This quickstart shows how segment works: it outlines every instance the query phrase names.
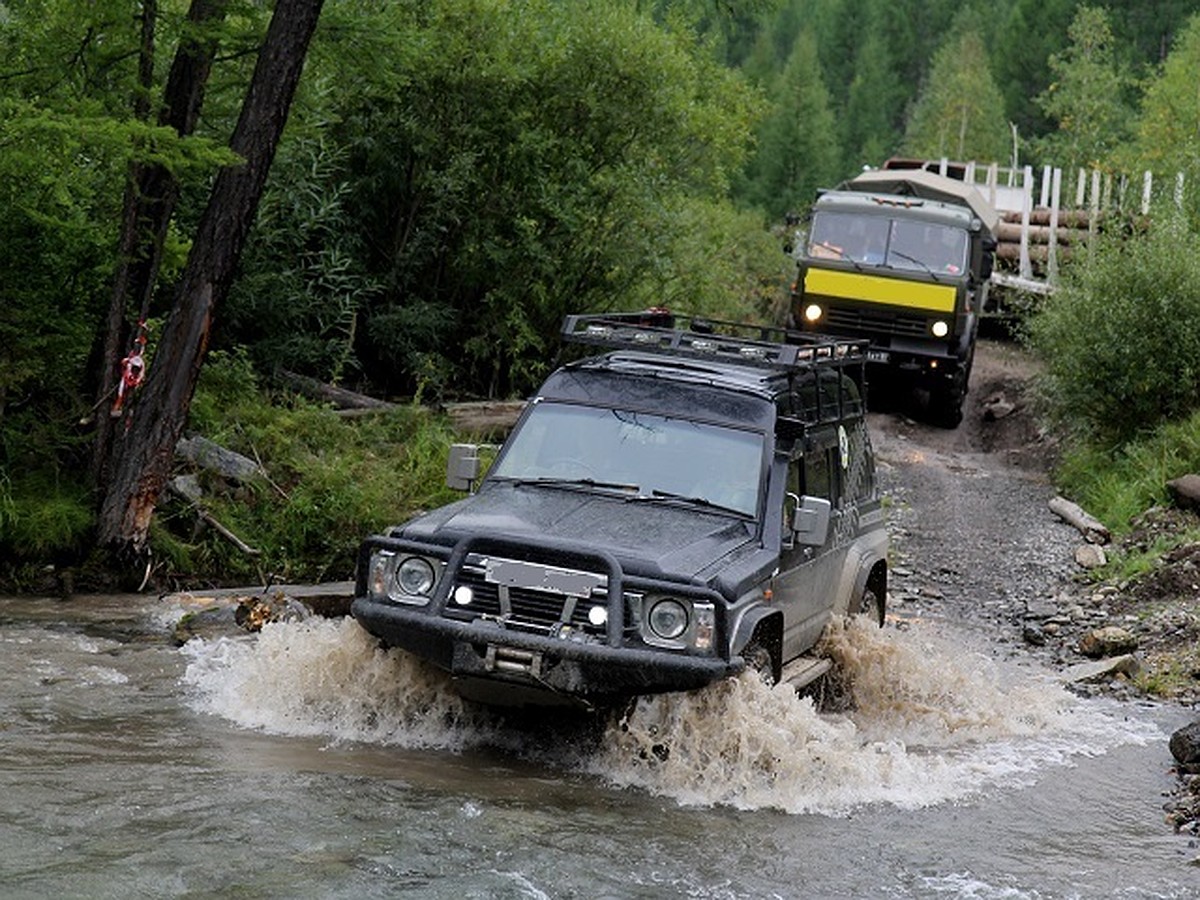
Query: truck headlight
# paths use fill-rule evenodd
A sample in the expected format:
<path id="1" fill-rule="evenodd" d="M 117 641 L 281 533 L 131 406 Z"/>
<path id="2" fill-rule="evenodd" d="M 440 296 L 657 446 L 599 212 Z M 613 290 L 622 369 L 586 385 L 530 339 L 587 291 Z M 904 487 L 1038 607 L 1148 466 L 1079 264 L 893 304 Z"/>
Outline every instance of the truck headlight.
<path id="1" fill-rule="evenodd" d="M 821 319 L 823 315 L 823 310 L 821 306 L 817 304 L 810 304 L 804 308 L 804 316 L 805 320 L 811 323 L 815 323 Z"/>
<path id="2" fill-rule="evenodd" d="M 943 320 L 937 320 L 932 323 L 931 330 L 932 334 L 938 338 L 943 338 L 947 336 L 949 332 L 949 326 L 947 322 Z"/>

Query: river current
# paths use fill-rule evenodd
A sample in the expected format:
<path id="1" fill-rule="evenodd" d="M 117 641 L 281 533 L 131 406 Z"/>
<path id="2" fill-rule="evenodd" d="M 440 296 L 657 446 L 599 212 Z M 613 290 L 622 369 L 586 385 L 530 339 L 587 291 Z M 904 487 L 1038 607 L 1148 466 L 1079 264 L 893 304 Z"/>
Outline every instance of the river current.
<path id="1" fill-rule="evenodd" d="M 442 676 L 398 651 L 383 651 L 350 619 L 320 619 L 268 625 L 259 635 L 171 644 L 167 633 L 183 611 L 171 598 L 97 597 L 70 601 L 0 597 L 0 897 L 108 897 L 755 898 L 764 897 L 1179 898 L 1200 896 L 1199 849 L 1163 823 L 1162 795 L 1174 786 L 1167 736 L 1192 716 L 1177 708 L 1079 699 L 1042 671 L 1006 662 L 945 623 L 918 621 L 881 630 L 850 628 L 836 640 L 856 701 L 847 713 L 818 712 L 811 700 L 745 677 L 696 694 L 643 699 L 619 722 L 580 721 L 558 715 L 507 717 L 460 700 Z"/>

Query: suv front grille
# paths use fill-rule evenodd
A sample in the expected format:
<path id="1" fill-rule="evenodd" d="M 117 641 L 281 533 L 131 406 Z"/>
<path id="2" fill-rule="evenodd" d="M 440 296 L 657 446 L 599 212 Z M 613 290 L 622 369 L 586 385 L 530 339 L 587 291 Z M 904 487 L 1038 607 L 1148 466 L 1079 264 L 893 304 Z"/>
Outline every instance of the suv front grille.
<path id="1" fill-rule="evenodd" d="M 549 634 L 566 626 L 599 636 L 606 634 L 606 625 L 593 625 L 588 618 L 590 608 L 607 603 L 607 590 L 603 587 L 596 587 L 588 598 L 575 597 L 555 590 L 499 584 L 488 579 L 486 566 L 472 559 L 457 573 L 446 608 L 446 616 L 458 619 L 492 618 L 503 622 L 504 627 Z M 469 606 L 458 606 L 454 599 L 454 590 L 460 587 L 469 587 L 473 595 Z"/>

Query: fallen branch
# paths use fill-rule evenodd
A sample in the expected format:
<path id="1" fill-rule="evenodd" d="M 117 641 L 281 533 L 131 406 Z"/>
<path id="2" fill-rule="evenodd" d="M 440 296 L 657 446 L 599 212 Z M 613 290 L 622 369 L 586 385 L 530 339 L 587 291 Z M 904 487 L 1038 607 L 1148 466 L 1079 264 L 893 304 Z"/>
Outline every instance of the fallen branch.
<path id="1" fill-rule="evenodd" d="M 246 556 L 257 557 L 261 555 L 261 550 L 250 546 L 230 529 L 205 510 L 196 499 L 188 495 L 182 487 L 173 479 L 168 485 L 168 490 L 175 495 L 188 502 L 200 519 L 210 526 Z"/>
<path id="2" fill-rule="evenodd" d="M 316 379 L 286 370 L 279 370 L 279 377 L 303 395 L 312 399 L 330 403 L 339 410 L 384 410 L 396 408 L 396 404 L 319 381 Z"/>
<path id="3" fill-rule="evenodd" d="M 1076 504 L 1060 496 L 1054 496 L 1048 504 L 1051 511 L 1081 532 L 1090 543 L 1104 544 L 1109 542 L 1111 535 L 1107 527 Z"/>
<path id="4" fill-rule="evenodd" d="M 202 508 L 196 507 L 197 515 L 244 554 L 248 556 L 256 557 L 261 555 L 261 551 L 248 545 L 239 537 Z"/>

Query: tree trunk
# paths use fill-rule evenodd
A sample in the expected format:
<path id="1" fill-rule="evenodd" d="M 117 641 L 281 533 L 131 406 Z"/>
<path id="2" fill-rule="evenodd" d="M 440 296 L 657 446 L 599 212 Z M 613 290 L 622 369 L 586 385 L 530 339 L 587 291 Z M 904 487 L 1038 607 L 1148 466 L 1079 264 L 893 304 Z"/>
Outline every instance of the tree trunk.
<path id="1" fill-rule="evenodd" d="M 144 315 L 149 306 L 161 259 L 163 245 L 179 192 L 178 183 L 168 169 L 160 164 L 132 162 L 124 202 L 117 271 L 106 326 L 103 354 L 96 398 L 97 411 L 92 460 L 93 481 L 103 482 L 114 448 L 114 424 L 108 415 L 109 402 L 120 378 L 121 361 L 133 338 L 129 326 L 129 309 Z M 200 41 L 194 36 L 223 17 L 228 0 L 193 0 L 187 17 L 192 34 L 185 33 L 172 62 L 158 123 L 172 127 L 182 137 L 194 132 L 216 48 L 213 40 Z M 150 114 L 157 0 L 144 0 L 139 72 L 139 89 L 134 101 L 135 116 L 145 120 Z"/>
<path id="2" fill-rule="evenodd" d="M 123 432 L 119 456 L 115 456 L 100 508 L 99 541 L 126 556 L 139 555 L 144 549 L 150 520 L 169 475 L 174 446 L 182 433 L 210 335 L 213 310 L 225 298 L 254 216 L 303 66 L 305 55 L 321 11 L 322 0 L 277 0 L 230 146 L 244 162 L 225 168 L 218 174 L 177 290 L 173 310 L 165 328 L 129 428 Z"/>

